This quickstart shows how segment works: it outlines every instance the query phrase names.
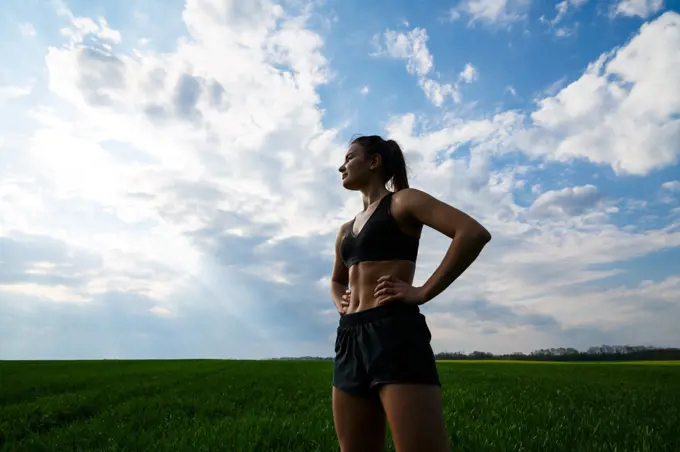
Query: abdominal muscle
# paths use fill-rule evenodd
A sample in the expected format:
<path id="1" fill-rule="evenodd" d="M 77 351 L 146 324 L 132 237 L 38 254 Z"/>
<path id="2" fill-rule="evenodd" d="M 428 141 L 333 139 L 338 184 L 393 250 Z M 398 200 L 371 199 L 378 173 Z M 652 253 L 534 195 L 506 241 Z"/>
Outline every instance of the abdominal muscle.
<path id="1" fill-rule="evenodd" d="M 410 284 L 412 284 L 415 271 L 415 263 L 408 261 L 372 261 L 370 262 L 362 262 L 352 266 L 349 270 L 349 285 L 351 292 L 350 302 L 345 312 L 347 314 L 358 312 L 377 307 L 377 301 L 374 296 L 374 291 L 381 276 L 390 275 Z"/>

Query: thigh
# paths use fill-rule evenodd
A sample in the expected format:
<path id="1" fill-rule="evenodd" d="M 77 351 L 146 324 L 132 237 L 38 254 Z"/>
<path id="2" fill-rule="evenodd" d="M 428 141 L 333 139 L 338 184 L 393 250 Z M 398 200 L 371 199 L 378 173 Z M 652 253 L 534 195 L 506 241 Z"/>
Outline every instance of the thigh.
<path id="1" fill-rule="evenodd" d="M 372 389 L 377 389 L 386 384 L 404 384 L 439 385 L 440 381 L 433 351 L 430 344 L 431 334 L 423 316 L 401 316 L 393 318 L 387 318 L 375 323 L 373 330 L 366 334 L 361 343 L 363 350 L 364 365 L 371 379 L 370 385 Z"/>
<path id="2" fill-rule="evenodd" d="M 380 396 L 389 424 L 395 446 L 397 452 L 446 452 L 450 451 L 449 441 L 444 421 L 442 397 L 440 387 L 436 385 L 408 384 L 389 384 L 382 387 L 380 391 Z"/>
<path id="3" fill-rule="evenodd" d="M 334 420 L 336 431 L 342 452 L 372 452 L 383 451 L 385 447 L 386 419 L 380 400 L 377 396 L 362 396 L 352 395 L 333 386 L 332 400 Z"/>

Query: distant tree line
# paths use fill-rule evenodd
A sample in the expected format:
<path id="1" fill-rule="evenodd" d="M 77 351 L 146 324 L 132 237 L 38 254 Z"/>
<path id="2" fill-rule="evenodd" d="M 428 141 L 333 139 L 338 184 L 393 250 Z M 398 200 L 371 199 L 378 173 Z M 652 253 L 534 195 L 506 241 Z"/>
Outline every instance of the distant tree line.
<path id="1" fill-rule="evenodd" d="M 663 348 L 651 346 L 634 346 L 603 345 L 590 347 L 583 352 L 573 348 L 559 348 L 539 349 L 527 354 L 520 352 L 505 354 L 494 354 L 482 351 L 474 351 L 469 353 L 459 352 L 442 352 L 434 354 L 437 360 L 506 360 L 529 361 L 657 361 L 680 360 L 680 348 Z M 334 357 L 322 357 L 304 356 L 302 357 L 292 357 L 272 358 L 278 360 L 332 360 Z"/>
<path id="2" fill-rule="evenodd" d="M 591 347 L 584 351 L 580 351 L 573 348 L 559 348 L 539 349 L 527 354 L 520 352 L 505 354 L 494 354 L 477 350 L 467 354 L 462 352 L 443 352 L 435 354 L 436 360 L 507 360 L 530 361 L 648 361 L 680 360 L 680 348 L 663 348 L 651 346 L 634 346 L 602 345 Z"/>

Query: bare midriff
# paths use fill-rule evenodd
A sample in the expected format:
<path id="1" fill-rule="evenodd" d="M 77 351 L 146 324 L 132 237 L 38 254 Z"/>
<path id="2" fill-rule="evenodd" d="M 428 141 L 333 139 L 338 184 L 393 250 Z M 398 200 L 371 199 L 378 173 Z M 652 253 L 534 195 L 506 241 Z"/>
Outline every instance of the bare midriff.
<path id="1" fill-rule="evenodd" d="M 409 261 L 373 261 L 369 262 L 363 262 L 353 265 L 349 270 L 349 285 L 351 292 L 351 296 L 349 305 L 346 310 L 345 314 L 349 314 L 377 307 L 377 301 L 374 295 L 375 288 L 378 284 L 378 279 L 382 276 L 390 275 L 410 284 L 412 284 L 416 267 L 414 263 Z"/>

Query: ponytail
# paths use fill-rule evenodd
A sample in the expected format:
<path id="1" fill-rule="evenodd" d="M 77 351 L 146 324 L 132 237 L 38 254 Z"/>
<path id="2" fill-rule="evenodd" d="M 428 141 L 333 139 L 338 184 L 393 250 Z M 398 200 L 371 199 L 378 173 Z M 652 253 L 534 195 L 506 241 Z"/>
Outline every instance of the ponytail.
<path id="1" fill-rule="evenodd" d="M 395 192 L 409 187 L 406 164 L 403 153 L 399 145 L 394 140 L 390 139 L 386 143 L 392 155 L 392 162 L 393 174 L 391 179 L 393 188 Z"/>
<path id="2" fill-rule="evenodd" d="M 409 188 L 405 158 L 401 149 L 397 142 L 391 139 L 387 141 L 376 135 L 370 136 L 361 136 L 352 140 L 352 144 L 357 143 L 361 145 L 367 155 L 379 154 L 382 158 L 383 167 L 382 172 L 385 183 L 391 182 L 392 187 L 395 192 L 404 189 Z"/>

